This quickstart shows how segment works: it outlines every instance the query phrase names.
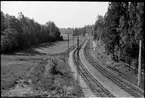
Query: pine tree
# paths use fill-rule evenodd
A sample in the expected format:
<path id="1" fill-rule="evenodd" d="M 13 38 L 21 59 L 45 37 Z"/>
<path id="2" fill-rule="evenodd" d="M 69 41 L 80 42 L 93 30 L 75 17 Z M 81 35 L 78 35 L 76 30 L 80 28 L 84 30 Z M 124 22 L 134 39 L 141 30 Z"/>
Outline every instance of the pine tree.
<path id="1" fill-rule="evenodd" d="M 114 55 L 112 55 L 114 60 L 118 60 L 117 59 L 115 56 L 115 50 L 117 49 L 114 49 L 119 47 L 120 33 L 117 29 L 119 25 L 119 21 L 123 13 L 123 6 L 122 2 L 111 2 L 109 5 L 107 15 L 106 13 L 105 20 L 105 35 L 104 33 L 105 38 L 103 39 L 106 44 L 106 50 L 111 53 Z"/>

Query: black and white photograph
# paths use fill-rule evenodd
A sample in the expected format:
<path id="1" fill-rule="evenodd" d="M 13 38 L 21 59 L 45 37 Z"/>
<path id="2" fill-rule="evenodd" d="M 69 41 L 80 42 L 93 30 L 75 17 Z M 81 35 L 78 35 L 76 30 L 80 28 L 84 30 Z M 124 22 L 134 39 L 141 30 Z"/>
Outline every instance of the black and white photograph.
<path id="1" fill-rule="evenodd" d="M 112 1 L 1 1 L 1 45 L 0 49 L 1 53 L 1 98 L 12 97 L 16 98 L 21 97 L 25 98 L 29 97 L 64 98 L 144 98 L 144 72 L 145 60 L 142 54 L 145 54 L 144 25 L 144 2 L 134 1 L 118 2 Z"/>

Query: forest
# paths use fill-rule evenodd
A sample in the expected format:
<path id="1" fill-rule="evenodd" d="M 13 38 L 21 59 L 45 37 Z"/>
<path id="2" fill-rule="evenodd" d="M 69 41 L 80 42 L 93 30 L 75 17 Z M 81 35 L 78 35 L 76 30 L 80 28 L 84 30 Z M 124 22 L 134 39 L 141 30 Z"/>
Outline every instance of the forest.
<path id="1" fill-rule="evenodd" d="M 35 45 L 41 43 L 48 42 L 52 42 L 56 41 L 63 40 L 63 37 L 62 37 L 58 27 L 56 26 L 54 22 L 49 21 L 44 24 L 46 25 L 42 25 L 37 22 L 33 19 L 27 18 L 29 17 L 24 16 L 22 12 L 20 12 L 18 17 L 16 18 L 15 16 L 11 16 L 7 14 L 4 14 L 1 10 L 1 49 L 0 49 L 2 53 L 13 53 L 15 51 L 20 50 L 31 47 L 33 45 Z"/>
<path id="2" fill-rule="evenodd" d="M 97 19 L 95 23 L 93 36 L 94 38 L 94 40 L 100 40 L 105 46 L 107 53 L 112 55 L 112 59 L 116 61 L 117 62 L 122 61 L 129 64 L 131 66 L 138 68 L 138 63 L 139 45 L 139 40 L 141 40 L 142 44 L 141 48 L 142 52 L 142 56 L 141 60 L 142 64 L 142 69 L 144 69 L 144 66 L 145 62 L 143 56 L 143 54 L 145 54 L 144 40 L 143 35 L 144 37 L 144 2 L 110 2 L 109 5 L 108 9 L 105 15 L 104 16 L 98 15 Z"/>

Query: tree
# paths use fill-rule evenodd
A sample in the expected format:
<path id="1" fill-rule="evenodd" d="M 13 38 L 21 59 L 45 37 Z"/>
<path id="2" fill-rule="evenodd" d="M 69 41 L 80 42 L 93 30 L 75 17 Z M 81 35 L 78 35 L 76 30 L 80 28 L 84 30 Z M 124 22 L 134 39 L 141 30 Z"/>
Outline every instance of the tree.
<path id="1" fill-rule="evenodd" d="M 104 31 L 104 20 L 103 16 L 99 15 L 97 17 L 97 21 L 95 22 L 94 31 L 95 31 L 93 37 L 94 35 L 94 40 L 98 39 L 96 40 L 98 40 L 102 38 L 103 38 L 102 35 Z"/>
<path id="2" fill-rule="evenodd" d="M 117 29 L 120 33 L 120 38 L 119 45 L 120 43 L 119 47 L 120 46 L 118 50 L 118 56 L 119 60 L 123 60 L 124 58 L 124 56 L 122 55 L 127 54 L 123 51 L 126 49 L 128 49 L 126 44 L 128 43 L 129 39 L 128 35 L 129 35 L 128 31 L 129 27 L 128 20 L 129 22 L 129 9 L 128 11 L 129 3 L 127 2 L 122 2 L 123 6 L 122 11 L 123 9 L 123 12 L 119 22 L 119 27 Z"/>
<path id="3" fill-rule="evenodd" d="M 5 28 L 4 35 L 1 36 L 2 40 L 1 38 L 1 50 L 5 50 L 11 52 L 9 51 L 14 49 L 18 46 L 18 42 L 16 38 L 17 38 L 17 31 L 15 31 L 15 30 L 11 28 L 7 28 L 6 30 Z"/>
<path id="4" fill-rule="evenodd" d="M 58 27 L 53 23 L 55 22 L 49 22 L 44 25 L 40 25 L 40 24 L 34 21 L 34 19 L 31 19 L 25 16 L 24 16 L 22 12 L 20 12 L 18 18 L 14 17 L 16 16 L 11 16 L 7 14 L 5 16 L 2 11 L 1 14 L 1 21 L 2 19 L 1 26 L 1 51 L 4 52 L 9 52 L 11 51 L 20 49 L 27 48 L 33 45 L 45 42 L 52 41 L 63 40 L 62 35 L 61 37 Z"/>
<path id="5" fill-rule="evenodd" d="M 119 25 L 119 21 L 123 13 L 123 6 L 122 2 L 111 2 L 109 5 L 107 15 L 106 13 L 105 20 L 105 34 L 102 35 L 106 37 L 103 39 L 106 45 L 106 50 L 111 53 L 113 54 L 113 59 L 116 60 L 118 59 L 115 57 L 115 48 L 118 48 L 119 47 L 119 43 L 120 37 L 119 38 L 120 31 L 119 33 L 117 29 Z"/>
<path id="6" fill-rule="evenodd" d="M 5 24 L 4 26 L 5 19 L 4 14 L 1 10 L 1 35 L 2 35 L 5 28 Z"/>

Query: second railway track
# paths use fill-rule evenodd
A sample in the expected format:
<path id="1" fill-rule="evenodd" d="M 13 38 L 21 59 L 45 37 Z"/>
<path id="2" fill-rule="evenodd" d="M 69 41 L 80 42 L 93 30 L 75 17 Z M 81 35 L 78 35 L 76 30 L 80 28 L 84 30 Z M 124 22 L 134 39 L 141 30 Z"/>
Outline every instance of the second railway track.
<path id="1" fill-rule="evenodd" d="M 84 54 L 86 58 L 89 62 L 91 65 L 92 65 L 100 72 L 106 77 L 112 81 L 116 84 L 121 88 L 127 92 L 131 95 L 135 97 L 143 97 L 144 95 L 144 91 L 130 83 L 124 82 L 123 79 L 120 78 L 116 76 L 109 71 L 105 68 L 99 65 L 98 62 L 94 59 L 95 58 L 91 56 L 89 52 L 89 49 L 86 48 L 88 47 L 85 47 L 84 52 Z M 86 45 L 87 46 L 89 44 L 89 40 Z"/>

